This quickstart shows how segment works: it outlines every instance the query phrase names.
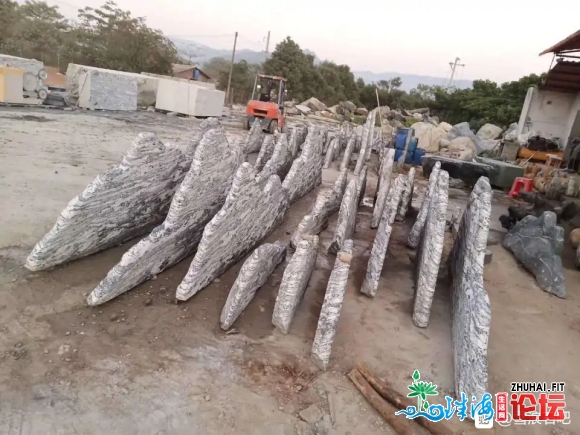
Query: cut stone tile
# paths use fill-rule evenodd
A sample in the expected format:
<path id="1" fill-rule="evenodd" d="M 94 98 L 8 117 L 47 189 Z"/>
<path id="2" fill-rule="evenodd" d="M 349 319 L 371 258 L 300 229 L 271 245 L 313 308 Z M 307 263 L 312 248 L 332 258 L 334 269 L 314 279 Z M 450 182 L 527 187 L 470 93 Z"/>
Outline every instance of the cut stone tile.
<path id="1" fill-rule="evenodd" d="M 339 142 L 337 137 L 334 137 L 331 141 L 326 153 L 323 168 L 329 168 L 335 158 L 335 153 L 336 155 L 339 150 L 336 148 L 339 146 Z"/>
<path id="2" fill-rule="evenodd" d="M 228 330 L 254 297 L 258 289 L 264 285 L 273 271 L 284 259 L 286 255 L 286 246 L 282 242 L 278 241 L 273 244 L 264 244 L 257 248 L 244 263 L 230 291 L 227 299 L 220 316 L 221 328 L 224 330 Z"/>
<path id="3" fill-rule="evenodd" d="M 205 227 L 197 252 L 184 279 L 177 289 L 176 299 L 186 300 L 205 287 L 239 260 L 273 231 L 285 218 L 289 208 L 289 201 L 287 193 L 282 187 L 278 176 L 274 175 L 268 178 L 259 178 L 251 165 L 245 161 L 237 170 L 230 190 L 222 208 Z"/>
<path id="4" fill-rule="evenodd" d="M 356 217 L 358 209 L 358 199 L 359 195 L 358 186 L 358 178 L 354 178 L 348 184 L 342 199 L 337 224 L 332 243 L 328 249 L 328 252 L 335 254 L 340 250 L 347 239 L 351 239 L 354 232 L 354 228 L 356 223 Z"/>
<path id="5" fill-rule="evenodd" d="M 331 216 L 339 210 L 346 186 L 347 178 L 347 171 L 345 170 L 339 174 L 332 189 L 321 191 L 318 195 L 314 206 L 310 213 L 303 218 L 294 232 L 291 238 L 291 244 L 294 248 L 304 236 L 308 236 L 317 235 L 327 227 L 329 218 Z"/>
<path id="6" fill-rule="evenodd" d="M 259 175 L 259 177 L 268 177 L 272 175 L 278 175 L 282 181 L 284 180 L 288 173 L 293 163 L 293 159 L 289 149 L 286 133 L 283 133 L 279 135 L 274 147 L 272 155 L 266 163 L 262 171 Z"/>
<path id="7" fill-rule="evenodd" d="M 421 233 L 425 224 L 428 210 L 428 206 L 437 182 L 441 166 L 439 161 L 434 166 L 431 174 L 429 178 L 429 183 L 428 188 L 425 194 L 416 220 L 409 234 L 407 243 L 408 247 L 415 249 L 417 248 L 420 238 Z"/>
<path id="8" fill-rule="evenodd" d="M 293 161 L 291 168 L 283 182 L 283 188 L 287 191 L 291 204 L 308 193 L 313 189 L 322 183 L 322 168 L 323 164 L 322 145 L 321 134 L 314 129 L 311 129 L 306 139 L 301 155 Z"/>
<path id="9" fill-rule="evenodd" d="M 331 353 L 332 346 L 336 332 L 345 294 L 353 252 L 353 241 L 349 239 L 345 241 L 341 251 L 338 253 L 333 270 L 330 275 L 324 299 L 319 318 L 311 355 L 313 360 L 318 367 L 323 370 L 327 369 Z"/>
<path id="10" fill-rule="evenodd" d="M 147 236 L 125 253 L 118 264 L 114 266 L 104 279 L 93 291 L 86 301 L 92 306 L 102 304 L 127 291 L 191 255 L 195 250 L 201 238 L 205 226 L 221 208 L 231 187 L 234 174 L 244 158 L 240 148 L 237 144 L 229 145 L 222 127 L 207 131 L 196 150 L 191 167 L 174 196 L 166 220 Z"/>
<path id="11" fill-rule="evenodd" d="M 352 154 L 356 145 L 356 135 L 352 134 L 348 141 L 340 168 L 341 171 L 347 169 L 349 167 Z"/>
<path id="12" fill-rule="evenodd" d="M 288 334 L 294 317 L 299 305 L 303 298 L 315 265 L 319 240 L 318 236 L 312 236 L 303 239 L 299 242 L 296 251 L 288 263 L 283 276 L 278 293 L 273 312 L 272 324 L 285 334 Z"/>
<path id="13" fill-rule="evenodd" d="M 448 198 L 448 185 L 449 177 L 447 171 L 440 171 L 428 208 L 426 221 L 420 239 L 416 260 L 415 293 L 413 316 L 413 321 L 416 326 L 424 328 L 428 326 L 443 248 L 444 243 Z"/>
<path id="14" fill-rule="evenodd" d="M 275 143 L 275 139 L 274 135 L 269 134 L 264 136 L 264 139 L 254 166 L 256 171 L 261 171 L 264 167 L 267 161 L 271 158 L 274 151 Z"/>
<path id="15" fill-rule="evenodd" d="M 484 287 L 483 274 L 484 262 L 491 212 L 491 187 L 486 177 L 481 177 L 475 185 L 459 226 L 459 230 L 450 255 L 450 273 L 452 280 L 452 328 L 455 387 L 456 395 L 463 391 L 469 397 L 475 397 L 479 400 L 488 390 L 487 352 L 491 319 L 491 307 L 489 297 Z"/>
<path id="16" fill-rule="evenodd" d="M 162 144 L 153 133 L 141 133 L 137 137 L 119 165 L 97 176 L 85 189 L 82 193 L 70 201 L 57 220 L 56 224 L 36 245 L 27 259 L 26 267 L 33 271 L 45 269 L 107 249 L 149 232 L 165 218 L 174 193 L 188 171 L 191 162 L 181 150 L 174 146 Z"/>
<path id="17" fill-rule="evenodd" d="M 257 152 L 259 151 L 261 147 L 264 140 L 265 134 L 262 129 L 261 122 L 254 122 L 251 127 L 249 131 L 245 142 L 243 146 L 243 151 L 247 154 Z"/>
<path id="18" fill-rule="evenodd" d="M 366 276 L 361 289 L 362 293 L 373 298 L 376 294 L 383 266 L 394 221 L 395 216 L 400 199 L 402 188 L 402 177 L 398 176 L 394 182 L 389 192 L 380 223 L 373 244 L 367 268 Z"/>
<path id="19" fill-rule="evenodd" d="M 373 215 L 371 221 L 371 228 L 377 228 L 381 219 L 387 196 L 390 188 L 395 149 L 389 149 L 384 155 L 381 164 L 379 181 L 376 201 L 373 210 Z"/>
<path id="20" fill-rule="evenodd" d="M 408 212 L 409 205 L 411 201 L 413 195 L 414 185 L 415 172 L 415 168 L 411 168 L 407 174 L 406 181 L 397 213 L 396 217 L 396 221 L 400 222 L 404 221 Z"/>
<path id="21" fill-rule="evenodd" d="M 360 205 L 362 204 L 364 199 L 366 190 L 367 180 L 368 167 L 365 165 L 362 170 L 358 177 L 358 194 L 357 192 L 358 204 Z"/>

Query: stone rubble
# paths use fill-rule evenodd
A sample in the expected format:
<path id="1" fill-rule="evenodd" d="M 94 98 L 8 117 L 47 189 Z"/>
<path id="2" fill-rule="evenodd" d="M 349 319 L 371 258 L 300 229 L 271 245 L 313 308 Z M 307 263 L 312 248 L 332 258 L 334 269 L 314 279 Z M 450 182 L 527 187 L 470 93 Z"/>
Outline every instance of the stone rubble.
<path id="1" fill-rule="evenodd" d="M 407 243 L 408 247 L 415 249 L 417 248 L 424 225 L 427 217 L 428 207 L 436 185 L 441 166 L 440 162 L 436 162 L 429 178 L 429 184 L 421 205 L 417 218 L 409 234 Z"/>
<path id="2" fill-rule="evenodd" d="M 354 228 L 356 223 L 356 217 L 358 209 L 358 179 L 354 177 L 348 184 L 342 199 L 339 212 L 338 220 L 332 242 L 328 249 L 329 253 L 335 254 L 341 249 L 346 240 L 351 239 L 354 232 Z"/>
<path id="3" fill-rule="evenodd" d="M 383 215 L 383 211 L 390 186 L 394 159 L 395 149 L 390 149 L 383 154 L 383 158 L 380 167 L 380 174 L 378 182 L 377 192 L 375 205 L 373 209 L 373 215 L 371 221 L 371 228 L 376 228 L 379 226 L 380 220 Z"/>

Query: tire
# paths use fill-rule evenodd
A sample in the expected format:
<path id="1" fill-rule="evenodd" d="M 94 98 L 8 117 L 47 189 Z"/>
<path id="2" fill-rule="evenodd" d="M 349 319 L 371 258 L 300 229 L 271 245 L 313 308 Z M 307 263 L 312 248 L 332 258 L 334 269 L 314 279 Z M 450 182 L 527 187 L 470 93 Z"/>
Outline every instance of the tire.
<path id="1" fill-rule="evenodd" d="M 272 120 L 269 125 L 268 131 L 270 132 L 268 133 L 274 134 L 278 129 L 278 121 L 276 120 Z"/>
<path id="2" fill-rule="evenodd" d="M 42 69 L 38 71 L 38 77 L 43 81 L 47 79 L 48 75 L 46 71 L 47 70 Z"/>
<path id="3" fill-rule="evenodd" d="M 44 100 L 48 97 L 48 93 L 47 90 L 43 89 L 41 89 L 37 92 L 39 99 Z"/>

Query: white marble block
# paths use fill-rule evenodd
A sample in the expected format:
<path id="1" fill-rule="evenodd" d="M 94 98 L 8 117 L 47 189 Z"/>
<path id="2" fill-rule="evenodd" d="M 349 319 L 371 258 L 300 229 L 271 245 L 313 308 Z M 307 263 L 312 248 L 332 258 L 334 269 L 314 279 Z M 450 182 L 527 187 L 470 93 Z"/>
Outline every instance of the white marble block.
<path id="1" fill-rule="evenodd" d="M 348 184 L 343 196 L 339 212 L 337 224 L 332 242 L 328 249 L 328 252 L 335 254 L 341 249 L 345 241 L 352 238 L 356 222 L 356 218 L 358 209 L 358 197 L 359 193 L 358 186 L 358 178 L 353 178 Z"/>
<path id="2" fill-rule="evenodd" d="M 209 89 L 203 86 L 198 85 L 195 81 L 179 81 L 172 78 L 160 79 L 158 81 L 157 96 L 155 106 L 158 109 L 171 112 L 175 112 L 191 116 L 206 116 L 221 117 L 225 99 L 225 92 L 219 90 Z"/>
<path id="3" fill-rule="evenodd" d="M 191 167 L 175 194 L 165 221 L 137 244 L 124 254 L 120 261 L 107 275 L 88 297 L 88 304 L 92 306 L 102 304 L 127 291 L 187 257 L 194 252 L 201 238 L 205 226 L 223 205 L 232 183 L 233 177 L 238 167 L 243 161 L 243 154 L 237 144 L 229 145 L 223 127 L 217 127 L 207 131 L 196 149 Z"/>
<path id="4" fill-rule="evenodd" d="M 232 186 L 221 209 L 205 227 L 197 252 L 184 279 L 178 287 L 176 297 L 180 300 L 187 300 L 232 266 L 273 231 L 285 218 L 289 208 L 289 201 L 287 193 L 282 187 L 279 177 L 275 175 L 265 178 L 257 177 L 256 172 L 250 164 L 246 162 L 240 166 L 235 174 Z"/>
<path id="5" fill-rule="evenodd" d="M 138 82 L 137 77 L 119 72 L 107 70 L 95 69 L 82 69 L 79 75 L 79 94 L 78 103 L 79 107 L 90 109 L 129 111 L 137 111 L 138 91 Z"/>
<path id="6" fill-rule="evenodd" d="M 361 292 L 367 296 L 374 297 L 377 291 L 385 259 L 389 241 L 397 209 L 400 199 L 402 188 L 402 176 L 398 176 L 390 189 L 380 222 L 371 251 L 367 268 L 365 279 L 361 288 Z"/>
<path id="7" fill-rule="evenodd" d="M 274 151 L 275 141 L 275 136 L 267 133 L 264 137 L 258 156 L 254 165 L 255 171 L 262 171 L 267 161 L 271 158 Z"/>
<path id="8" fill-rule="evenodd" d="M 349 139 L 347 143 L 344 155 L 341 164 L 340 169 L 341 171 L 349 168 L 350 162 L 350 160 L 356 144 L 356 135 L 352 134 Z"/>
<path id="9" fill-rule="evenodd" d="M 290 260 L 284 272 L 274 307 L 272 321 L 273 325 L 285 334 L 288 334 L 294 317 L 299 305 L 303 298 L 316 262 L 317 251 L 318 247 L 318 236 L 310 236 L 301 240 L 296 248 L 296 251 Z"/>
<path id="10" fill-rule="evenodd" d="M 406 181 L 397 213 L 396 217 L 396 221 L 400 222 L 404 221 L 408 212 L 409 205 L 411 201 L 413 194 L 414 188 L 415 168 L 411 168 L 408 173 L 406 177 Z"/>
<path id="11" fill-rule="evenodd" d="M 329 218 L 331 216 L 339 210 L 346 186 L 347 178 L 346 170 L 341 172 L 337 178 L 333 187 L 331 190 L 324 190 L 319 193 L 313 208 L 310 213 L 303 218 L 294 232 L 291 238 L 291 244 L 294 248 L 304 236 L 308 236 L 317 235 L 327 227 Z"/>
<path id="12" fill-rule="evenodd" d="M 310 129 L 300 156 L 294 160 L 290 169 L 283 183 L 283 187 L 287 191 L 291 204 L 308 193 L 313 189 L 322 183 L 322 169 L 324 156 L 322 154 L 322 140 L 321 133 L 316 131 L 316 129 Z"/>
<path id="13" fill-rule="evenodd" d="M 424 328 L 428 326 L 431 310 L 444 243 L 448 197 L 448 185 L 449 177 L 446 171 L 441 170 L 437 179 L 437 183 L 433 191 L 428 208 L 426 221 L 421 235 L 416 258 L 415 293 L 413 316 L 413 321 L 416 326 Z"/>
<path id="14" fill-rule="evenodd" d="M 450 255 L 450 271 L 452 282 L 452 328 L 455 386 L 456 395 L 463 391 L 468 397 L 474 396 L 479 400 L 488 389 L 487 352 L 491 319 L 491 309 L 489 297 L 485 289 L 483 278 L 484 260 L 490 223 L 492 190 L 487 177 L 481 177 L 475 185 L 459 226 L 459 230 Z"/>
<path id="15" fill-rule="evenodd" d="M 26 268 L 35 271 L 45 269 L 101 251 L 147 233 L 164 220 L 174 193 L 190 167 L 191 162 L 181 150 L 174 146 L 162 144 L 153 133 L 141 133 L 137 137 L 119 165 L 97 176 L 82 193 L 70 201 L 57 220 L 56 224 L 36 245 L 27 259 Z"/>
<path id="16" fill-rule="evenodd" d="M 377 196 L 371 221 L 371 228 L 377 228 L 380 222 L 388 193 L 390 188 L 395 149 L 390 149 L 384 153 L 380 168 L 380 174 L 378 184 Z"/>
<path id="17" fill-rule="evenodd" d="M 254 122 L 251 127 L 247 135 L 246 140 L 242 146 L 243 150 L 246 154 L 257 152 L 259 151 L 261 147 L 264 140 L 265 134 L 263 130 L 260 122 Z"/>
<path id="18" fill-rule="evenodd" d="M 271 274 L 274 270 L 284 259 L 286 255 L 286 246 L 282 242 L 278 241 L 273 244 L 266 243 L 257 248 L 244 263 L 230 291 L 220 317 L 221 329 L 228 330 L 254 297 L 258 289 L 264 285 Z"/>
<path id="19" fill-rule="evenodd" d="M 337 255 L 334 266 L 329 279 L 324 299 L 319 318 L 311 353 L 312 359 L 319 368 L 323 370 L 327 369 L 331 353 L 332 346 L 336 333 L 339 319 L 345 295 L 349 272 L 353 254 L 353 241 L 349 239 L 345 241 L 341 250 Z"/>
<path id="20" fill-rule="evenodd" d="M 409 234 L 407 244 L 411 248 L 416 249 L 420 240 L 420 236 L 426 221 L 429 203 L 436 185 L 441 166 L 439 160 L 434 166 L 429 178 L 429 184 L 425 194 L 418 214 L 415 222 Z"/>
<path id="21" fill-rule="evenodd" d="M 283 133 L 278 135 L 271 157 L 268 159 L 259 175 L 261 177 L 268 177 L 271 175 L 278 175 L 282 181 L 284 180 L 288 173 L 293 163 L 293 158 L 290 151 L 286 133 Z"/>

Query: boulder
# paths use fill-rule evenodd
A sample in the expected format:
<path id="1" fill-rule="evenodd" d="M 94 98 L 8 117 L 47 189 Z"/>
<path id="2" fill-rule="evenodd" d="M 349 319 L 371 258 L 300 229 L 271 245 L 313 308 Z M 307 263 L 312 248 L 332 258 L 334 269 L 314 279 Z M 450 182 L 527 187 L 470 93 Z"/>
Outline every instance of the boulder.
<path id="1" fill-rule="evenodd" d="M 320 112 L 320 114 L 322 117 L 329 118 L 333 118 L 334 114 L 330 112 L 325 110 L 325 111 Z"/>
<path id="2" fill-rule="evenodd" d="M 452 140 L 447 148 L 450 154 L 448 155 L 452 158 L 465 161 L 471 161 L 477 154 L 477 149 L 474 141 L 467 137 L 459 137 Z"/>
<path id="3" fill-rule="evenodd" d="M 284 103 L 284 107 L 288 108 L 292 108 L 297 105 L 296 101 L 292 100 L 288 101 L 285 101 Z"/>
<path id="4" fill-rule="evenodd" d="M 308 107 L 313 111 L 322 111 L 326 109 L 326 105 L 316 98 L 315 97 L 311 97 L 311 98 L 301 103 L 301 105 Z"/>
<path id="5" fill-rule="evenodd" d="M 313 111 L 308 106 L 300 104 L 301 105 L 296 105 L 294 108 L 298 110 L 300 114 L 308 114 Z"/>
<path id="6" fill-rule="evenodd" d="M 329 111 L 334 114 L 338 114 L 340 115 L 344 114 L 345 110 L 342 106 L 338 105 L 335 105 L 327 109 Z"/>
<path id="7" fill-rule="evenodd" d="M 451 142 L 448 140 L 444 138 L 441 138 L 439 144 L 440 149 L 444 148 L 448 148 Z"/>
<path id="8" fill-rule="evenodd" d="M 380 107 L 379 108 L 379 112 L 382 117 L 387 117 L 391 110 L 388 106 L 382 106 Z"/>
<path id="9" fill-rule="evenodd" d="M 479 130 L 476 135 L 479 138 L 483 140 L 491 140 L 499 138 L 502 132 L 502 128 L 489 123 L 482 126 Z"/>
<path id="10" fill-rule="evenodd" d="M 385 138 L 391 138 L 393 135 L 394 131 L 394 127 L 388 124 L 384 124 L 381 128 L 381 133 L 384 139 Z"/>
<path id="11" fill-rule="evenodd" d="M 285 112 L 287 116 L 288 115 L 292 116 L 299 115 L 301 112 L 295 107 L 289 107 L 290 108 L 286 108 Z"/>
<path id="12" fill-rule="evenodd" d="M 355 112 L 355 111 L 357 108 L 357 106 L 353 103 L 349 101 L 344 101 L 339 104 L 349 112 Z"/>
<path id="13" fill-rule="evenodd" d="M 578 228 L 573 230 L 572 230 L 569 237 L 570 238 L 570 242 L 573 248 L 577 248 L 580 244 L 580 228 Z"/>
<path id="14" fill-rule="evenodd" d="M 510 141 L 516 141 L 517 139 L 517 130 L 518 124 L 514 122 L 515 123 L 510 124 L 510 125 L 504 134 L 504 139 Z"/>
<path id="15" fill-rule="evenodd" d="M 364 107 L 360 107 L 355 110 L 355 114 L 359 115 L 364 116 L 368 115 L 369 111 Z"/>
<path id="16" fill-rule="evenodd" d="M 445 137 L 446 133 L 444 130 L 434 126 L 433 124 L 425 122 L 417 122 L 410 127 L 415 130 L 415 135 L 418 139 L 418 147 L 424 149 L 428 153 L 434 153 L 439 151 L 439 146 L 441 138 Z"/>
<path id="17" fill-rule="evenodd" d="M 443 122 L 439 123 L 438 127 L 440 127 L 446 131 L 447 132 L 449 132 L 453 127 L 452 125 L 446 122 Z"/>
<path id="18" fill-rule="evenodd" d="M 474 134 L 470 127 L 469 122 L 464 122 L 455 125 L 448 133 L 446 138 L 451 141 L 457 138 L 462 137 L 466 137 L 472 140 L 476 147 L 476 154 L 488 149 L 489 144 Z"/>
<path id="19" fill-rule="evenodd" d="M 412 117 L 418 120 L 422 120 L 423 119 L 423 115 L 420 113 L 415 113 L 411 116 L 414 116 Z"/>

